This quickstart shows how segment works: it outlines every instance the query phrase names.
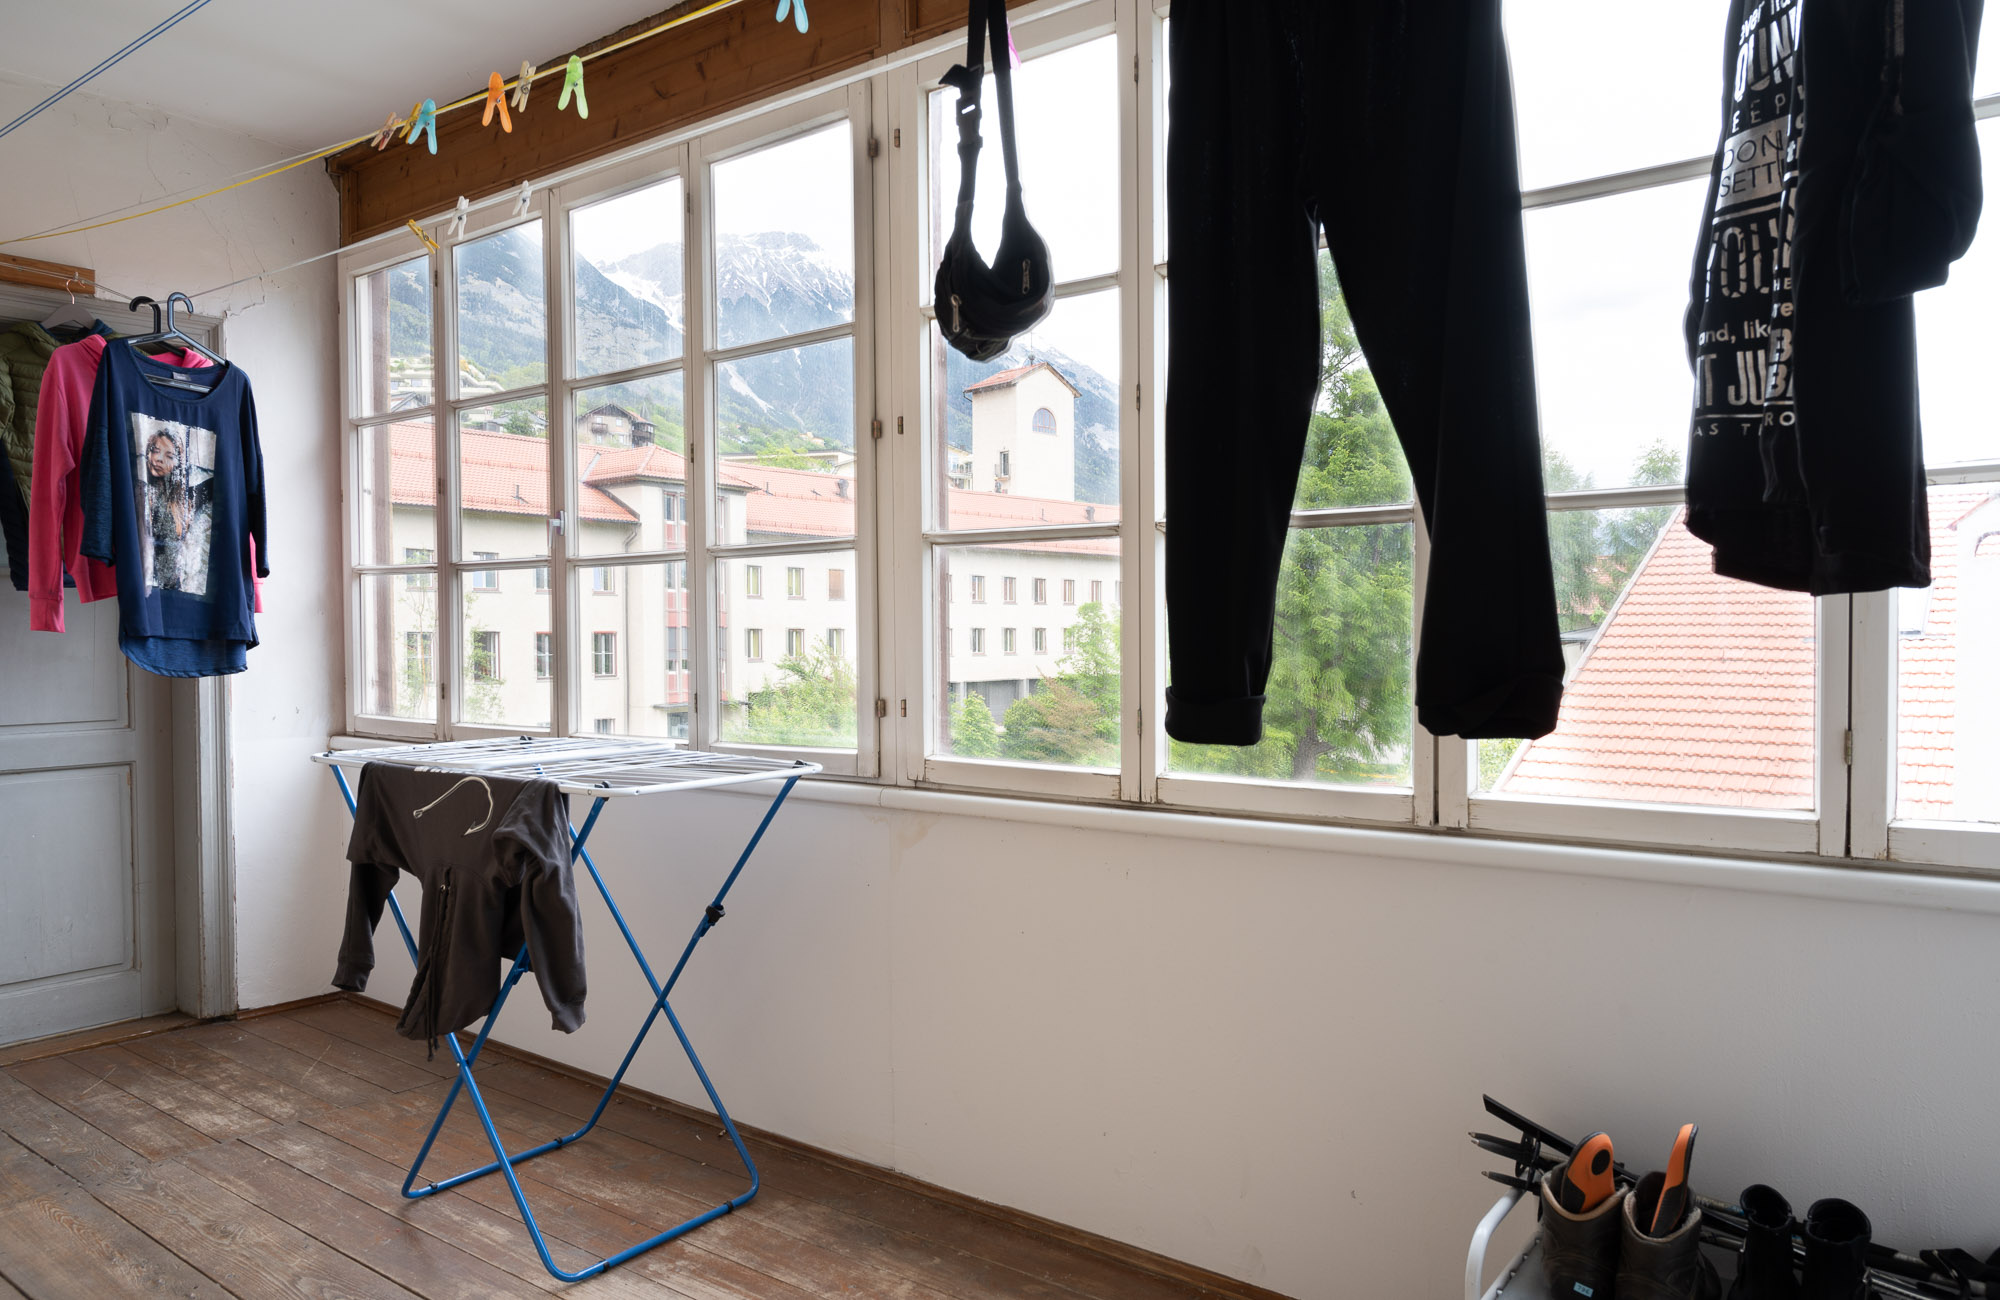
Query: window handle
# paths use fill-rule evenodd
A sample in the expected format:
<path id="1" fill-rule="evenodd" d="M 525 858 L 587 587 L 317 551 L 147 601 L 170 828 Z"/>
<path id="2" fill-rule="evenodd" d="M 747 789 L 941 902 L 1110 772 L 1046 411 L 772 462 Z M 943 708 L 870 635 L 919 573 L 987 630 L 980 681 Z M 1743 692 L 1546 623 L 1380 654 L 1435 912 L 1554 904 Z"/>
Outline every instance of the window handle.
<path id="1" fill-rule="evenodd" d="M 565 509 L 550 517 L 548 521 L 551 533 L 558 534 L 566 534 L 566 527 L 568 519 L 568 513 Z"/>

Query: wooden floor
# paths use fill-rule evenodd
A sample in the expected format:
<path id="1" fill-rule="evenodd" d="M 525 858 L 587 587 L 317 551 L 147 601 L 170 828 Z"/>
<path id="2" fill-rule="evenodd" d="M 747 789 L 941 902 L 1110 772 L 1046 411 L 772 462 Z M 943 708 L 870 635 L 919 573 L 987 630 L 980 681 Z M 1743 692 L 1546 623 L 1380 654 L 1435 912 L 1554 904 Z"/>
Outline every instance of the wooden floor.
<path id="1" fill-rule="evenodd" d="M 407 1163 L 449 1085 L 447 1064 L 393 1034 L 390 1019 L 359 1003 L 336 1001 L 238 1022 L 142 1025 L 145 1036 L 0 1054 L 0 1300 L 106 1300 L 138 1295 L 478 1300 L 566 1291 L 581 1297 L 795 1300 L 805 1297 L 1006 1297 L 1057 1300 L 1178 1300 L 1267 1294 L 1095 1248 L 1071 1235 L 771 1141 L 752 1141 L 764 1185 L 753 1203 L 596 1279 L 567 1288 L 543 1271 L 503 1181 L 494 1176 L 416 1203 L 398 1195 Z M 621 1097 L 584 1142 L 523 1166 L 522 1181 L 559 1265 L 574 1269 L 743 1190 L 744 1180 L 712 1118 Z M 477 1073 L 503 1138 L 514 1150 L 576 1127 L 597 1099 L 585 1082 L 491 1051 Z M 456 1107 L 431 1167 L 452 1173 L 491 1159 L 469 1106 Z"/>

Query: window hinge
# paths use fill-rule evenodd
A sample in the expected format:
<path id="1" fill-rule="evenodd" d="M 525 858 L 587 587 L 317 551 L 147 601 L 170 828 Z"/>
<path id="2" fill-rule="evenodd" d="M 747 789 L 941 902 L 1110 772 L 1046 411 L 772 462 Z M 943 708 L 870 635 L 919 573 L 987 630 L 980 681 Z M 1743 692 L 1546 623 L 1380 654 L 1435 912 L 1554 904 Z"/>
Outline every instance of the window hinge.
<path id="1" fill-rule="evenodd" d="M 1133 63 L 1134 70 L 1133 74 L 1135 85 L 1140 81 L 1140 56 L 1135 53 Z"/>
<path id="2" fill-rule="evenodd" d="M 903 417 L 899 416 L 896 419 L 896 430 L 899 437 L 904 433 L 904 422 Z"/>
<path id="3" fill-rule="evenodd" d="M 908 716 L 907 705 L 907 699 L 899 700 L 899 716 L 905 718 Z"/>
<path id="4" fill-rule="evenodd" d="M 878 698 L 875 702 L 875 717 L 879 719 L 887 717 L 888 707 L 886 699 Z"/>
<path id="5" fill-rule="evenodd" d="M 1140 383 L 1135 383 L 1135 409 L 1143 409 L 1143 385 Z"/>
<path id="6" fill-rule="evenodd" d="M 880 145 L 878 137 L 870 135 L 868 142 L 868 158 L 873 159 L 879 158 L 880 153 Z"/>
<path id="7" fill-rule="evenodd" d="M 441 679 L 439 682 L 439 689 L 440 699 L 448 699 L 448 683 Z"/>
<path id="8" fill-rule="evenodd" d="M 1849 728 L 1843 732 L 1843 763 L 1848 766 L 1852 766 L 1854 759 L 1854 732 Z"/>
<path id="9" fill-rule="evenodd" d="M 1143 708 L 1135 709 L 1136 723 L 1136 734 L 1140 735 L 1144 735 L 1144 729 Z"/>
<path id="10" fill-rule="evenodd" d="M 883 423 L 881 419 L 877 418 L 871 420 L 870 428 L 871 432 L 871 438 L 878 441 L 883 435 Z"/>
<path id="11" fill-rule="evenodd" d="M 892 133 L 892 143 L 894 147 L 901 148 L 901 132 L 900 128 L 895 128 Z"/>

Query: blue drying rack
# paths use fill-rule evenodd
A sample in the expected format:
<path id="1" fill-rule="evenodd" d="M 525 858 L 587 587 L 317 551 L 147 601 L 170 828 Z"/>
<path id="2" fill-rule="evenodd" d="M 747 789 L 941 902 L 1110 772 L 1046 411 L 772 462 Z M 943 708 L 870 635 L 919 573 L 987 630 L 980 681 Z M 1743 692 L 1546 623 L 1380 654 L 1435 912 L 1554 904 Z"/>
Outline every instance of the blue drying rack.
<path id="1" fill-rule="evenodd" d="M 356 810 L 353 791 L 342 768 L 381 762 L 436 772 L 553 780 L 566 793 L 594 801 L 580 829 L 571 826 L 572 862 L 582 860 L 654 994 L 650 1011 L 589 1119 L 578 1129 L 516 1154 L 507 1152 L 472 1072 L 512 989 L 530 966 L 526 945 L 519 951 L 469 1052 L 463 1049 L 456 1033 L 446 1035 L 458 1073 L 402 1186 L 402 1196 L 419 1200 L 499 1171 L 505 1178 L 536 1251 L 550 1274 L 565 1282 L 583 1281 L 681 1236 L 751 1201 L 757 1194 L 761 1178 L 745 1144 L 668 999 L 696 946 L 724 915 L 724 899 L 798 780 L 821 771 L 820 765 L 682 750 L 664 741 L 607 737 L 565 739 L 520 737 L 324 752 L 313 759 L 331 768 L 351 814 Z M 655 1022 L 663 1014 L 672 1027 L 750 1179 L 748 1190 L 653 1236 L 577 1270 L 568 1272 L 556 1264 L 515 1172 L 516 1165 L 577 1142 L 597 1124 Z M 585 845 L 609 799 L 774 781 L 783 783 L 663 984 L 656 976 Z M 418 1182 L 423 1165 L 461 1091 L 468 1095 L 496 1158 L 492 1163 L 443 1179 Z M 388 904 L 413 964 L 419 956 L 412 932 L 393 890 Z"/>

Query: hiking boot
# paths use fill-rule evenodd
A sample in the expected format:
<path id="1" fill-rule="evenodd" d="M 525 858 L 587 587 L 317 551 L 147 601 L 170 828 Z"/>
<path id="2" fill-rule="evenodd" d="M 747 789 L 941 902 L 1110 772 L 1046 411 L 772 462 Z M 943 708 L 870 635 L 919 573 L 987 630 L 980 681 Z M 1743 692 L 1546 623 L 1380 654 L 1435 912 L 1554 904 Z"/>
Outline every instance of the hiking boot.
<path id="1" fill-rule="evenodd" d="M 1664 1172 L 1648 1173 L 1625 1199 L 1620 1217 L 1622 1226 L 1619 1261 L 1615 1284 L 1617 1300 L 1720 1300 L 1721 1286 L 1713 1265 L 1701 1254 L 1699 1236 L 1702 1212 L 1690 1204 L 1679 1223 L 1663 1236 L 1653 1237 L 1638 1226 L 1640 1222 L 1650 1223 L 1666 1181 Z"/>
<path id="2" fill-rule="evenodd" d="M 1866 1255 L 1871 1236 L 1871 1223 L 1865 1214 L 1849 1202 L 1827 1198 L 1812 1205 L 1805 1223 L 1805 1258 L 1801 1293 L 1802 1300 L 1871 1300 L 1874 1294 L 1867 1282 Z"/>
<path id="3" fill-rule="evenodd" d="M 1782 1195 L 1766 1185 L 1752 1185 L 1741 1193 L 1741 1206 L 1746 1222 L 1745 1240 L 1738 1259 L 1737 1275 L 1728 1293 L 1728 1300 L 1800 1300 L 1800 1290 L 1794 1267 L 1793 1233 L 1795 1224 L 1788 1202 Z"/>
<path id="4" fill-rule="evenodd" d="M 1628 1198 L 1622 1189 L 1613 1192 L 1606 1200 L 1584 1214 L 1571 1214 L 1559 1205 L 1556 1180 L 1564 1170 L 1560 1165 L 1545 1176 L 1541 1184 L 1542 1218 L 1542 1267 L 1550 1295 L 1557 1300 L 1612 1300 L 1618 1268 L 1621 1207 Z"/>

